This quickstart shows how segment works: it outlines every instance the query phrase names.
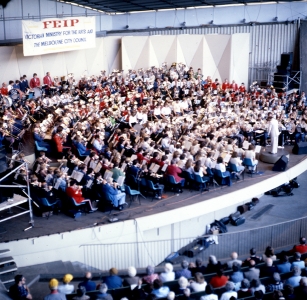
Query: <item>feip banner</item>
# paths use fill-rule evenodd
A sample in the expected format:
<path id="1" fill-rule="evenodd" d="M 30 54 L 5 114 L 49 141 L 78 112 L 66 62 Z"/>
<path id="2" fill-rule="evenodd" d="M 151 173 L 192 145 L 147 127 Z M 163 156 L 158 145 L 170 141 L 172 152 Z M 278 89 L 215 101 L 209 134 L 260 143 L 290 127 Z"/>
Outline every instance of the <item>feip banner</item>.
<path id="1" fill-rule="evenodd" d="M 96 30 L 95 29 L 95 17 L 70 17 L 66 18 L 61 18 L 45 19 L 38 21 L 22 20 L 23 38 L 23 50 L 24 56 L 29 56 L 75 50 L 91 48 L 95 47 Z"/>

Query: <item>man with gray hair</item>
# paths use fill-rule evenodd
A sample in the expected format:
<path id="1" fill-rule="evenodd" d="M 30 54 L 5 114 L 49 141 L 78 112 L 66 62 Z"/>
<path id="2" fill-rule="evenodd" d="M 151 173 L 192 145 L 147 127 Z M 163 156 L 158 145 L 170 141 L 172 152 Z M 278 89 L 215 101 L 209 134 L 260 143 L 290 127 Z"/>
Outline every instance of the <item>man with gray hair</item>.
<path id="1" fill-rule="evenodd" d="M 302 277 L 300 276 L 301 272 L 301 270 L 298 266 L 294 266 L 292 270 L 292 272 L 293 276 L 287 279 L 285 283 L 286 284 L 293 286 L 291 287 L 295 287 L 299 286 L 300 281 Z"/>
<path id="2" fill-rule="evenodd" d="M 298 266 L 301 270 L 305 268 L 305 264 L 304 261 L 301 260 L 301 254 L 299 252 L 295 252 L 293 256 L 294 260 L 291 265 L 291 269 L 293 269 L 294 266 Z"/>
<path id="3" fill-rule="evenodd" d="M 105 194 L 107 194 L 110 200 L 114 206 L 119 208 L 119 210 L 122 210 L 124 205 L 126 204 L 125 200 L 126 194 L 118 189 L 117 190 L 118 185 L 115 181 L 113 184 L 113 180 L 111 176 L 110 178 L 103 182 L 102 188 L 102 192 Z"/>
<path id="4" fill-rule="evenodd" d="M 225 287 L 226 292 L 223 293 L 220 299 L 221 300 L 228 300 L 232 297 L 233 297 L 237 298 L 238 296 L 237 292 L 235 290 L 234 292 L 234 287 L 235 287 L 233 282 L 229 281 L 228 281 L 225 286 L 224 289 Z"/>
<path id="5" fill-rule="evenodd" d="M 99 288 L 99 294 L 97 294 L 96 299 L 97 300 L 113 300 L 113 297 L 109 294 L 107 294 L 108 288 L 106 284 L 104 283 L 102 283 Z"/>
<path id="6" fill-rule="evenodd" d="M 188 279 L 192 277 L 191 273 L 188 269 L 188 265 L 189 265 L 187 261 L 185 260 L 183 260 L 181 264 L 182 269 L 175 272 L 175 278 L 178 279 L 183 276 L 184 277 Z"/>
<path id="7" fill-rule="evenodd" d="M 242 264 L 242 260 L 240 260 L 239 261 L 237 252 L 232 252 L 231 255 L 231 260 L 227 262 L 227 265 L 229 269 L 231 269 L 233 265 L 233 263 L 236 263 L 241 266 Z"/>

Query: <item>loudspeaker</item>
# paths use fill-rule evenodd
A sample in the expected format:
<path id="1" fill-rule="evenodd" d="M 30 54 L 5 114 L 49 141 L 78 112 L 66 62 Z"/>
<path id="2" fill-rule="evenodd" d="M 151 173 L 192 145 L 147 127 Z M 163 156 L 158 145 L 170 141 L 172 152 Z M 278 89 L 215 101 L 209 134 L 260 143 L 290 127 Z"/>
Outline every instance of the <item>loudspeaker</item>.
<path id="1" fill-rule="evenodd" d="M 281 54 L 281 66 L 285 67 L 285 68 L 289 66 L 292 66 L 293 58 L 293 52 L 288 52 L 290 53 L 285 53 Z"/>
<path id="2" fill-rule="evenodd" d="M 307 142 L 298 142 L 300 143 L 296 143 L 293 148 L 292 151 L 293 154 L 299 154 L 297 155 L 303 154 L 307 154 Z"/>
<path id="3" fill-rule="evenodd" d="M 275 163 L 272 169 L 274 171 L 280 171 L 278 172 L 285 171 L 287 167 L 287 165 L 289 160 L 287 156 L 283 155 L 282 155 L 279 160 Z"/>

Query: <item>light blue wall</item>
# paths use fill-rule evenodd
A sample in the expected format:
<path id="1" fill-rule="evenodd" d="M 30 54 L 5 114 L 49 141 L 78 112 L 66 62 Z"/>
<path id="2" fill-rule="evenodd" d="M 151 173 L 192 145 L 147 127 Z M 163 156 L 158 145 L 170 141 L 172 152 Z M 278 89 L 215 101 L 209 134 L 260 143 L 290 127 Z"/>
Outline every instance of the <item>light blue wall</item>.
<path id="1" fill-rule="evenodd" d="M 0 6 L 0 40 L 17 40 L 22 38 L 21 25 L 21 20 L 29 18 L 38 19 L 67 16 L 77 16 L 96 15 L 96 31 L 117 31 L 124 30 L 127 24 L 130 30 L 142 30 L 150 28 L 158 28 L 163 29 L 167 27 L 180 28 L 185 21 L 187 27 L 192 27 L 204 25 L 208 25 L 211 20 L 217 25 L 226 25 L 241 24 L 244 18 L 246 23 L 253 22 L 265 23 L 269 22 L 273 22 L 275 17 L 278 16 L 278 22 L 297 20 L 299 18 L 306 19 L 307 13 L 307 2 L 291 2 L 275 4 L 270 4 L 223 7 L 222 6 L 203 8 L 184 9 L 165 11 L 160 11 L 141 13 L 117 14 L 108 15 L 100 12 L 73 5 L 47 0 L 12 0 L 5 9 Z M 139 34 L 135 32 L 130 35 L 136 35 Z"/>
<path id="2" fill-rule="evenodd" d="M 288 3 L 236 6 L 230 7 L 214 7 L 177 10 L 140 13 L 121 14 L 112 16 L 113 24 L 113 30 L 120 30 L 124 29 L 126 25 L 129 25 L 129 29 L 147 29 L 149 26 L 154 28 L 177 27 L 181 27 L 183 22 L 186 22 L 186 26 L 193 26 L 208 25 L 212 19 L 215 25 L 241 24 L 244 18 L 246 23 L 253 22 L 265 23 L 269 22 L 273 22 L 275 17 L 278 17 L 278 22 L 283 22 L 287 20 L 291 21 L 300 18 L 305 19 L 307 15 L 307 2 L 290 2 Z"/>

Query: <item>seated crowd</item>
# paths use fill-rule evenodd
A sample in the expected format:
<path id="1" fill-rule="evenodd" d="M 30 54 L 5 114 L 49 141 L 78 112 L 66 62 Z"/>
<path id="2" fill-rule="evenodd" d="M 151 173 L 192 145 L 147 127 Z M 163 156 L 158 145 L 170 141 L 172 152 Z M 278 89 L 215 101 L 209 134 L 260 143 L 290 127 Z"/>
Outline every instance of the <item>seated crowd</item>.
<path id="1" fill-rule="evenodd" d="M 138 275 L 135 267 L 129 267 L 126 272 L 126 276 L 119 276 L 117 268 L 111 268 L 108 275 L 97 281 L 94 281 L 90 272 L 86 273 L 83 281 L 76 285 L 72 284 L 73 275 L 66 273 L 60 285 L 57 279 L 52 279 L 49 284 L 52 293 L 46 296 L 44 300 L 55 299 L 72 299 L 76 300 L 93 299 L 157 299 L 176 299 L 224 300 L 247 299 L 259 300 L 264 299 L 302 300 L 307 299 L 307 261 L 301 260 L 301 256 L 307 253 L 306 239 L 302 237 L 299 245 L 295 245 L 291 250 L 279 253 L 280 259 L 277 258 L 272 247 L 268 246 L 262 256 L 257 256 L 254 247 L 250 251 L 250 256 L 243 261 L 239 259 L 236 252 L 231 253 L 231 259 L 222 264 L 215 256 L 210 255 L 206 266 L 199 257 L 193 262 L 182 261 L 181 266 L 176 271 L 171 263 L 165 263 L 164 271 L 159 274 L 155 272 L 155 267 L 149 265 L 146 269 L 146 274 Z M 33 299 L 29 289 L 25 284 L 25 278 L 21 275 L 15 275 L 15 284 L 10 287 L 10 295 L 13 300 L 26 299 Z M 117 294 L 113 291 L 122 291 Z"/>
<path id="2" fill-rule="evenodd" d="M 99 77 L 83 78 L 78 82 L 70 77 L 66 82 L 52 81 L 49 71 L 44 78 L 44 85 L 41 91 L 38 86 L 28 88 L 26 77 L 1 88 L 1 95 L 7 97 L 14 88 L 20 97 L 27 96 L 10 107 L 5 107 L 0 125 L 0 147 L 2 143 L 8 150 L 20 142 L 21 135 L 31 130 L 31 138 L 22 139 L 23 144 L 31 143 L 41 155 L 37 158 L 30 175 L 31 187 L 39 198 L 54 201 L 63 193 L 78 203 L 83 203 L 89 213 L 97 209 L 97 200 L 101 200 L 104 193 L 109 195 L 107 200 L 120 209 L 126 204 L 125 184 L 133 189 L 138 189 L 140 183 L 159 200 L 164 190 L 164 182 L 168 182 L 175 192 L 179 193 L 186 187 L 205 190 L 214 180 L 220 184 L 232 185 L 232 178 L 239 178 L 247 164 L 250 172 L 255 172 L 258 163 L 255 153 L 255 145 L 267 146 L 269 138 L 268 131 L 270 117 L 278 119 L 280 133 L 279 144 L 282 148 L 286 142 L 304 141 L 307 127 L 307 113 L 305 93 L 277 93 L 273 87 L 268 85 L 265 89 L 253 84 L 248 90 L 243 83 L 239 86 L 233 79 L 231 83 L 226 79 L 222 84 L 218 79 L 213 81 L 210 76 L 205 77 L 200 69 L 196 71 L 181 64 L 174 63 L 170 68 L 153 68 L 146 71 L 140 70 L 138 72 L 131 70 L 124 76 L 122 72 L 115 70 L 108 76 L 103 72 Z M 66 159 L 59 168 L 50 168 L 46 156 Z M 26 177 L 25 170 L 21 169 L 12 181 L 25 184 Z M 22 152 L 15 160 L 23 161 Z M 35 82 L 39 82 L 37 74 L 34 74 Z"/>

